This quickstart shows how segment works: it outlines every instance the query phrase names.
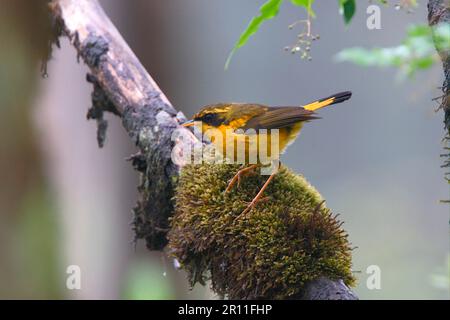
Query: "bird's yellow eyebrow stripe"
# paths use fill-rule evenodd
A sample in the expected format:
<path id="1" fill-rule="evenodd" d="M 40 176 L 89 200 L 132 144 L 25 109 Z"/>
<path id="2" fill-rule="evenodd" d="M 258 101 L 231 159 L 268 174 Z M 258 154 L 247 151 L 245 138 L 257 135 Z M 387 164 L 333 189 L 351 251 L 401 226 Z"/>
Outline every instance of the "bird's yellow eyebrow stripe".
<path id="1" fill-rule="evenodd" d="M 206 114 L 210 114 L 221 113 L 225 113 L 229 111 L 230 109 L 229 105 L 228 107 L 214 108 L 213 110 L 209 110 L 204 113 Z"/>

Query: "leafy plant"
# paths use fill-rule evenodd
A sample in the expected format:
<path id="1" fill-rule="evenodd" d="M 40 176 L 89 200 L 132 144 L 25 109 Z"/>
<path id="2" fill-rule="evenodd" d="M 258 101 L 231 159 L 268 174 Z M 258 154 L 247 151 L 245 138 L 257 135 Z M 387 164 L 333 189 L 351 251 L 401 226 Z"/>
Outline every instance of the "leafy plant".
<path id="1" fill-rule="evenodd" d="M 447 24 L 441 24 L 432 28 L 426 25 L 413 25 L 408 28 L 407 34 L 405 39 L 399 46 L 384 48 L 378 48 L 368 49 L 357 47 L 345 49 L 338 53 L 336 56 L 337 61 L 344 61 L 353 63 L 362 66 L 391 67 L 397 67 L 405 74 L 411 76 L 419 70 L 431 67 L 436 62 L 440 60 L 436 52 L 435 45 L 441 50 L 450 50 L 450 26 Z"/>
<path id="2" fill-rule="evenodd" d="M 227 69 L 235 52 L 247 43 L 250 37 L 258 31 L 263 22 L 272 19 L 277 16 L 278 13 L 283 0 L 267 0 L 259 9 L 259 15 L 254 17 L 250 22 L 235 44 L 228 57 L 225 64 L 225 69 Z M 356 0 L 338 0 L 341 12 L 343 13 L 344 21 L 347 25 L 350 22 L 354 15 L 356 10 Z M 315 0 L 289 0 L 293 5 L 305 9 L 307 13 L 308 29 L 310 28 L 311 21 L 310 19 L 316 16 L 312 8 L 312 6 Z M 310 31 L 308 30 L 308 36 L 310 36 Z"/>

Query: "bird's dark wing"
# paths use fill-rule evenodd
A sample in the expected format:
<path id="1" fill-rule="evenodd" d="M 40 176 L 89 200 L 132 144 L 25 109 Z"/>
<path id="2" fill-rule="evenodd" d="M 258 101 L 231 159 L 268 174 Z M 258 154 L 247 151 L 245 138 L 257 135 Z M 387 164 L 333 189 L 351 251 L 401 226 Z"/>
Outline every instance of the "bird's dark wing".
<path id="1" fill-rule="evenodd" d="M 276 129 L 286 127 L 303 121 L 307 121 L 320 118 L 312 111 L 306 110 L 300 107 L 269 107 L 264 112 L 249 119 L 246 124 L 241 128 L 245 130 L 250 129 Z"/>

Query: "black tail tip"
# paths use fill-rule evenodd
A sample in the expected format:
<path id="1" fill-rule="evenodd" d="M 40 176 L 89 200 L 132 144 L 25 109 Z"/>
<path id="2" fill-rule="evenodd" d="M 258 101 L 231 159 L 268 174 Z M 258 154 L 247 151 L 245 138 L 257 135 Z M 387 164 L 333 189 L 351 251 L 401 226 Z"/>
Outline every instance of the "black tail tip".
<path id="1" fill-rule="evenodd" d="M 341 92 L 334 95 L 330 96 L 330 98 L 334 98 L 334 102 L 332 103 L 339 103 L 347 100 L 351 98 L 352 94 L 352 92 L 350 91 L 343 91 L 345 92 Z"/>

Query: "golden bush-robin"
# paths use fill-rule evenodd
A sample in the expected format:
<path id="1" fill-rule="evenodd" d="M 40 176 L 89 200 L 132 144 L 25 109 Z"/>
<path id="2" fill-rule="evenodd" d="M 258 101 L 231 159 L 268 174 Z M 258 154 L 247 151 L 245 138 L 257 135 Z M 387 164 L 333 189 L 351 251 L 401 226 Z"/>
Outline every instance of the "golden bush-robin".
<path id="1" fill-rule="evenodd" d="M 243 166 L 230 181 L 225 192 L 230 191 L 233 186 L 238 183 L 243 175 L 247 174 L 256 168 L 268 164 L 262 162 L 261 154 L 266 155 L 271 161 L 279 159 L 279 155 L 284 152 L 288 145 L 294 141 L 303 127 L 303 123 L 318 118 L 315 111 L 321 108 L 348 100 L 351 96 L 351 92 L 345 91 L 313 102 L 300 107 L 296 106 L 274 107 L 259 104 L 245 103 L 220 103 L 206 106 L 193 116 L 193 119 L 182 125 L 186 127 L 199 124 L 203 132 L 227 159 L 237 160 L 239 141 L 244 142 L 245 149 L 242 160 Z M 260 190 L 241 215 L 247 214 L 260 199 L 276 172 L 275 170 L 268 178 Z M 272 150 L 275 142 L 278 150 Z M 231 155 L 227 150 L 233 150 Z M 229 143 L 234 144 L 231 149 Z"/>

